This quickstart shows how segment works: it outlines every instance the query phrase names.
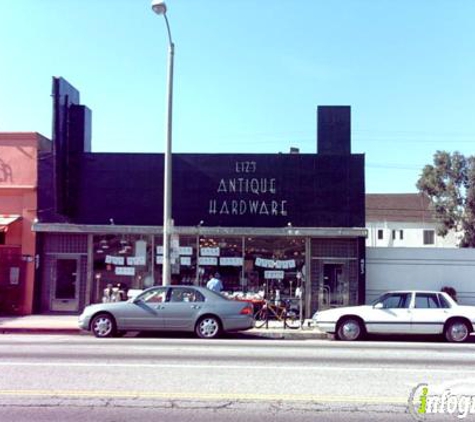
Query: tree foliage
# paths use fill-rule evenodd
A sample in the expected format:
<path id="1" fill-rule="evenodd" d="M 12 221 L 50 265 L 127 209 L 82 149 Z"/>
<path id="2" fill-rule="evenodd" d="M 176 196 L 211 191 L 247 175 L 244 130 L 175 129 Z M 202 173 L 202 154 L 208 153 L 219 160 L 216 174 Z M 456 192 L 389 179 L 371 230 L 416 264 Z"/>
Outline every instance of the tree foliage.
<path id="1" fill-rule="evenodd" d="M 475 156 L 466 157 L 458 152 L 437 151 L 433 157 L 433 163 L 425 166 L 417 183 L 417 189 L 429 197 L 431 204 L 431 208 L 438 223 L 437 233 L 442 236 L 446 236 L 449 231 L 455 230 L 461 234 L 460 247 L 475 247 Z"/>

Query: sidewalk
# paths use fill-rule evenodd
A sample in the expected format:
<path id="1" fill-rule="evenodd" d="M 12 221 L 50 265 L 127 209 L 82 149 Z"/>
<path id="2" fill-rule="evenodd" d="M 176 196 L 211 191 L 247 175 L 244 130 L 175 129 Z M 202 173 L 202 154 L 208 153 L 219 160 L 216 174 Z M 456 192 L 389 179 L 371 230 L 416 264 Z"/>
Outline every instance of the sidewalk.
<path id="1" fill-rule="evenodd" d="M 73 315 L 29 315 L 27 316 L 22 316 L 0 317 L 0 334 L 16 333 L 37 334 L 75 334 L 77 335 L 89 333 L 79 330 L 77 321 L 79 316 Z M 311 325 L 311 320 L 306 320 L 302 328 L 296 329 L 283 328 L 281 323 L 270 321 L 269 328 L 252 329 L 244 332 L 246 335 L 274 339 L 326 339 L 327 335 Z"/>

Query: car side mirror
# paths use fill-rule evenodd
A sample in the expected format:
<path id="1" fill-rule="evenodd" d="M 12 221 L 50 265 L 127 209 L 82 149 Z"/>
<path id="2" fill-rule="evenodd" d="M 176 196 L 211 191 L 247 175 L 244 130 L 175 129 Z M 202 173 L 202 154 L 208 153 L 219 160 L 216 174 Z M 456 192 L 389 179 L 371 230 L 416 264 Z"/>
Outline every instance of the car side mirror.
<path id="1" fill-rule="evenodd" d="M 372 308 L 377 309 L 383 309 L 383 305 L 382 303 L 378 303 L 372 306 L 374 307 Z"/>

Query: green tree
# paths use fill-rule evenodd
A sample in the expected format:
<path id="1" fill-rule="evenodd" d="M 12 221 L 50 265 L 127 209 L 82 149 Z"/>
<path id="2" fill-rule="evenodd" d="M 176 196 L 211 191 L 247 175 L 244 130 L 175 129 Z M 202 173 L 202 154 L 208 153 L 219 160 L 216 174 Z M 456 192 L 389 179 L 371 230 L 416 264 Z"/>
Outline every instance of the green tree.
<path id="1" fill-rule="evenodd" d="M 449 231 L 454 230 L 461 234 L 459 247 L 475 247 L 475 156 L 466 157 L 458 152 L 437 151 L 433 157 L 433 163 L 425 166 L 417 183 L 417 189 L 429 197 L 432 210 L 438 224 L 437 233 L 442 236 L 446 236 Z"/>

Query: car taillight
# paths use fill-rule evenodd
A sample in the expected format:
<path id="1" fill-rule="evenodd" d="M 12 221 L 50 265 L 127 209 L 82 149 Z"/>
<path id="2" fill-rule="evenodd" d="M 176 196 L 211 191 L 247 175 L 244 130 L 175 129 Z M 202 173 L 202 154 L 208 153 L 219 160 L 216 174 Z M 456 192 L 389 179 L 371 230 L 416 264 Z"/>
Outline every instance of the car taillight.
<path id="1" fill-rule="evenodd" d="M 247 306 L 242 309 L 241 308 L 240 314 L 245 315 L 252 315 L 253 313 L 253 308 L 251 306 Z"/>

